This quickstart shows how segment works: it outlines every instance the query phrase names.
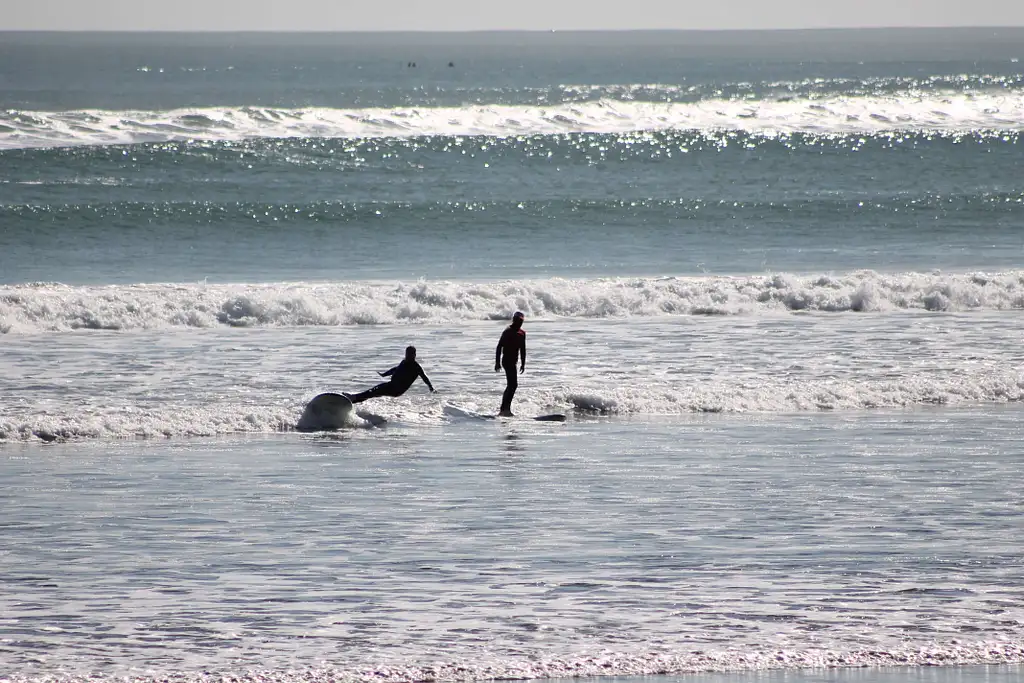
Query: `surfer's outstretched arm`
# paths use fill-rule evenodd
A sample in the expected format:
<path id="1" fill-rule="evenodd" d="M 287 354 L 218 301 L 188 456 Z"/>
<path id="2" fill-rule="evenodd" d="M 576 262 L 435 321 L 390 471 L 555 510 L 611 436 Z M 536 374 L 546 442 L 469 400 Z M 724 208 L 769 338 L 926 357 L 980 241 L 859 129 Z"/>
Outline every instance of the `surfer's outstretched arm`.
<path id="1" fill-rule="evenodd" d="M 424 382 L 428 387 L 429 391 L 432 393 L 435 391 L 429 379 L 421 367 L 419 374 L 419 376 Z"/>
<path id="2" fill-rule="evenodd" d="M 378 372 L 378 373 L 381 377 L 385 377 L 390 376 L 397 370 L 399 366 L 396 366 L 384 372 Z"/>

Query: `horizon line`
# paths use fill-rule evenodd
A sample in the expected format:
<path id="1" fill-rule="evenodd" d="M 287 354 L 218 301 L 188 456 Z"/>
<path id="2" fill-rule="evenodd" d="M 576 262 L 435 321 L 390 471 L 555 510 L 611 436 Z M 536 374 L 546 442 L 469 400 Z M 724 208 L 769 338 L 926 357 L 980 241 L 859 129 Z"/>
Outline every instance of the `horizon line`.
<path id="1" fill-rule="evenodd" d="M 1024 24 L 1015 25 L 931 25 L 921 26 L 897 25 L 740 28 L 631 28 L 529 29 L 525 28 L 493 29 L 486 28 L 472 29 L 337 29 L 295 28 L 273 29 L 189 28 L 112 28 L 108 29 L 88 28 L 0 28 L 0 33 L 192 33 L 219 34 L 288 34 L 468 34 L 515 33 L 544 34 L 569 33 L 573 34 L 590 33 L 747 33 L 831 31 L 907 31 L 1024 29 Z"/>

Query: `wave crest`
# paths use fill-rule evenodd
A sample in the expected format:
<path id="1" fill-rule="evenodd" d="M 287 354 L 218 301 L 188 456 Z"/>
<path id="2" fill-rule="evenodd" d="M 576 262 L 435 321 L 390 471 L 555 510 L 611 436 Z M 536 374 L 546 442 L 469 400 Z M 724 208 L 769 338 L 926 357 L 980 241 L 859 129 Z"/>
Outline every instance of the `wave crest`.
<path id="1" fill-rule="evenodd" d="M 482 135 L 500 137 L 578 133 L 622 133 L 665 130 L 738 131 L 771 136 L 804 133 L 819 135 L 874 134 L 896 131 L 959 133 L 974 131 L 1019 131 L 1024 129 L 1024 92 L 1015 89 L 984 92 L 908 92 L 881 94 L 827 94 L 753 99 L 743 97 L 660 102 L 604 98 L 590 101 L 535 105 L 493 104 L 352 109 L 326 108 L 211 107 L 154 111 L 89 110 L 56 112 L 7 110 L 0 113 L 0 149 L 200 140 L 235 141 L 256 138 L 340 138 L 344 139 Z"/>
<path id="2" fill-rule="evenodd" d="M 171 328 L 377 325 L 503 320 L 519 309 L 535 317 L 588 318 L 653 317 L 679 315 L 753 315 L 786 312 L 866 313 L 905 310 L 944 312 L 1024 309 L 1024 271 L 965 274 L 917 273 L 881 274 L 871 270 L 838 275 L 775 274 L 766 276 L 623 278 L 584 280 L 560 279 L 479 283 L 435 281 L 380 283 L 351 282 L 214 285 L 149 284 L 75 287 L 59 284 L 37 283 L 0 288 L 0 333 L 33 333 L 78 330 L 138 330 Z"/>

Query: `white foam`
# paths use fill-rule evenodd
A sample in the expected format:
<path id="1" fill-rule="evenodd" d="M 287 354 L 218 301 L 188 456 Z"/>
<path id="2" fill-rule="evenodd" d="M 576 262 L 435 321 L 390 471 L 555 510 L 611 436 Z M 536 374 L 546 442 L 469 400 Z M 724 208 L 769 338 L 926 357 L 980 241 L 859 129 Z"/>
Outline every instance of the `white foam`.
<path id="1" fill-rule="evenodd" d="M 0 419 L 0 441 L 57 441 L 77 439 L 113 439 L 191 437 L 207 437 L 238 434 L 286 432 L 294 429 L 301 410 L 261 406 L 219 404 L 201 407 L 177 405 L 140 409 L 112 406 L 101 408 L 79 405 L 65 405 L 62 410 L 48 411 L 34 410 Z"/>
<path id="2" fill-rule="evenodd" d="M 984 403 L 1024 401 L 1024 371 L 969 362 L 968 368 L 936 370 L 909 368 L 895 378 L 871 377 L 853 369 L 837 378 L 823 379 L 810 375 L 783 378 L 768 370 L 751 376 L 723 371 L 714 380 L 668 379 L 638 373 L 615 372 L 613 381 L 605 374 L 578 378 L 572 373 L 548 376 L 540 386 L 527 385 L 516 394 L 515 412 L 522 417 L 561 411 L 581 420 L 593 416 L 675 416 L 704 413 L 760 414 L 906 408 L 927 405 L 968 406 Z M 240 403 L 209 397 L 200 405 L 190 405 L 177 399 L 142 408 L 125 406 L 122 400 L 112 398 L 107 405 L 68 400 L 58 405 L 10 405 L 0 417 L 0 441 L 60 441 L 82 439 L 116 439 L 198 437 L 296 432 L 304 405 L 293 401 L 301 392 L 293 396 L 268 396 L 260 403 Z M 420 395 L 378 402 L 372 414 L 364 411 L 348 416 L 345 427 L 370 429 L 386 420 L 393 426 L 437 425 L 493 415 L 498 408 L 500 381 L 481 391 L 479 387 L 462 394 L 455 385 L 446 391 L 447 402 L 424 401 Z"/>
<path id="3" fill-rule="evenodd" d="M 857 374 L 830 380 L 777 378 L 768 373 L 756 379 L 740 379 L 733 377 L 716 381 L 627 384 L 610 389 L 578 391 L 573 388 L 550 393 L 549 402 L 567 404 L 583 414 L 616 415 L 676 415 L 692 413 L 766 413 L 903 408 L 925 405 L 963 406 L 983 403 L 1024 401 L 1024 373 L 1014 369 L 997 369 L 992 371 L 980 370 L 972 374 L 908 375 L 892 379 L 865 378 Z"/>
<path id="4" fill-rule="evenodd" d="M 37 111 L 0 111 L 0 149 L 177 141 L 236 141 L 254 138 L 340 138 L 344 139 L 479 135 L 505 137 L 575 133 L 625 133 L 668 130 L 737 131 L 770 136 L 804 133 L 819 135 L 878 134 L 893 131 L 956 133 L 975 131 L 1019 131 L 1024 129 L 1024 90 L 993 87 L 976 91 L 923 91 L 912 89 L 897 93 L 775 97 L 713 98 L 687 102 L 668 102 L 605 98 L 593 101 L 538 105 L 476 104 L 450 107 L 338 108 L 199 107 L 159 111 L 84 110 L 59 112 Z"/>
<path id="5" fill-rule="evenodd" d="M 787 312 L 873 313 L 898 310 L 957 311 L 1024 309 L 1024 270 L 995 273 L 884 273 L 861 271 L 836 275 L 785 274 L 733 277 L 612 278 L 585 280 L 560 279 L 476 283 L 439 281 L 372 283 L 360 282 L 245 284 L 149 284 L 77 287 L 44 283 L 0 287 L 0 333 L 35 333 L 77 330 L 135 330 L 181 328 L 429 324 L 507 319 L 513 310 L 524 310 L 533 317 L 566 318 L 614 318 L 692 315 L 754 315 Z"/>
<path id="6" fill-rule="evenodd" d="M 389 663 L 376 666 L 325 666 L 284 670 L 226 670 L 195 672 L 134 672 L 129 678 L 136 683 L 172 682 L 177 683 L 218 683 L 226 680 L 259 683 L 305 683 L 309 681 L 342 681 L 346 683 L 410 683 L 416 681 L 460 683 L 501 680 L 542 680 L 613 676 L 631 677 L 719 672 L 743 672 L 829 670 L 841 668 L 917 667 L 1024 664 L 1024 640 L 1003 639 L 978 642 L 908 643 L 899 647 L 862 649 L 796 648 L 760 649 L 755 647 L 711 648 L 643 653 L 605 651 L 574 656 L 514 659 L 482 655 L 478 658 L 409 664 L 391 659 Z M 87 681 L 125 681 L 124 675 L 89 672 L 85 674 L 45 674 L 37 676 L 18 674 L 6 677 L 13 683 L 83 683 Z"/>

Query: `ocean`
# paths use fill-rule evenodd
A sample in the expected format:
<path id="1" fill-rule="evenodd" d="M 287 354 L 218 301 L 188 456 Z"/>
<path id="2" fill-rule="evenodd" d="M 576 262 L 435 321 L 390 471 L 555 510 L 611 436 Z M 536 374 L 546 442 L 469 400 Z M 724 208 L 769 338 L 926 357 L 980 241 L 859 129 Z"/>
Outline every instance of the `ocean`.
<path id="1" fill-rule="evenodd" d="M 393 34 L 0 33 L 0 681 L 221 681 L 394 683 L 536 679 L 621 683 L 1006 682 L 1024 676 L 1024 497 L 1024 339 L 1024 28 L 824 31 Z M 403 397 L 368 400 L 344 430 L 297 432 L 304 405 L 317 393 L 365 390 L 400 359 L 410 344 L 438 393 L 417 382 Z M 515 310 L 526 314 L 528 358 L 509 420 L 478 419 L 497 410 L 505 378 L 492 370 L 497 340 Z M 533 422 L 529 417 L 563 412 L 565 423 Z"/>

